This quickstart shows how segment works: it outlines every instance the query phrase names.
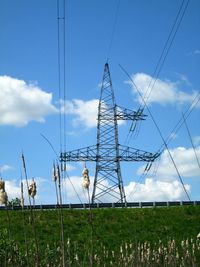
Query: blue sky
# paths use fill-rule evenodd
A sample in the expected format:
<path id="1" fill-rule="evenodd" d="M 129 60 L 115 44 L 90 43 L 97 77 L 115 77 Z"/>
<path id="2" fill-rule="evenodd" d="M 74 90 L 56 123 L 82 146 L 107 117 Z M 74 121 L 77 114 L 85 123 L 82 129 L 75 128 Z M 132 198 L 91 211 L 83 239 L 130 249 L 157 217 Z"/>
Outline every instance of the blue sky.
<path id="1" fill-rule="evenodd" d="M 60 149 L 59 130 L 59 112 L 60 104 L 58 85 L 57 20 L 57 1 L 23 0 L 18 1 L 2 0 L 0 4 L 0 29 L 1 33 L 0 44 L 0 141 L 1 153 L 0 162 L 1 174 L 6 182 L 6 189 L 10 199 L 19 195 L 19 190 L 21 166 L 20 154 L 23 149 L 26 158 L 28 175 L 30 179 L 35 176 L 38 186 L 38 192 L 36 203 L 51 203 L 55 202 L 54 186 L 51 181 L 52 164 L 55 156 L 47 142 L 41 137 L 40 133 L 44 134 L 52 143 L 58 153 Z M 66 2 L 66 74 L 66 113 L 67 124 L 65 133 L 67 150 L 96 144 L 96 113 L 104 65 L 109 54 L 109 63 L 117 104 L 130 109 L 137 110 L 139 103 L 138 95 L 118 65 L 125 67 L 143 94 L 152 78 L 157 63 L 182 1 L 112 0 L 72 0 Z M 182 114 L 191 104 L 195 96 L 199 91 L 200 77 L 198 73 L 200 62 L 200 39 L 199 35 L 200 21 L 199 13 L 200 5 L 199 0 L 191 0 L 168 55 L 151 94 L 148 105 L 165 138 L 169 135 Z M 157 175 L 153 176 L 154 166 L 145 178 L 139 179 L 143 164 L 127 163 L 121 166 L 125 188 L 129 201 L 140 200 L 170 200 L 187 199 L 185 195 L 172 165 L 165 150 L 161 157 Z M 169 147 L 191 198 L 195 200 L 200 198 L 200 172 L 184 125 L 170 143 Z M 147 120 L 142 122 L 138 137 L 130 139 L 129 146 L 155 152 L 161 147 L 162 141 L 149 115 Z M 198 104 L 187 120 L 196 149 L 197 154 L 200 158 L 200 129 L 198 121 L 200 108 Z M 81 175 L 83 163 L 69 164 L 68 173 L 83 202 L 85 202 L 85 196 L 81 186 L 82 179 Z M 68 180 L 63 182 L 63 197 L 65 202 L 79 202 Z M 121 145 L 125 142 L 130 123 L 119 126 Z M 109 53 L 109 47 L 113 30 L 113 25 L 118 4 L 119 6 L 111 48 Z M 95 172 L 94 164 L 88 164 L 91 180 Z"/>

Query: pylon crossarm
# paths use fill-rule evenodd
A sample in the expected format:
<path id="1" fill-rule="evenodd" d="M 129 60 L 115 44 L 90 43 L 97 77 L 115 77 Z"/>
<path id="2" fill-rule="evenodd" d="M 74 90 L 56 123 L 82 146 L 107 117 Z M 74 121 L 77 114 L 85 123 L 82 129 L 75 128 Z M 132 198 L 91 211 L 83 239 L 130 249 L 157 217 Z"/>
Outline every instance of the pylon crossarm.
<path id="1" fill-rule="evenodd" d="M 147 115 L 143 114 L 143 110 L 139 108 L 137 111 L 133 111 L 129 109 L 121 107 L 122 106 L 116 106 L 116 111 L 117 109 L 116 116 L 117 120 L 132 120 L 136 121 L 141 120 L 145 120 L 145 119 Z"/>
<path id="2" fill-rule="evenodd" d="M 119 160 L 122 161 L 132 161 L 141 162 L 139 161 L 151 162 L 156 161 L 154 160 L 160 156 L 160 153 L 154 153 L 148 152 L 141 150 L 133 148 L 126 146 L 119 145 Z"/>
<path id="3" fill-rule="evenodd" d="M 137 149 L 126 146 L 119 145 L 119 158 L 116 158 L 116 156 L 113 149 L 108 146 L 102 147 L 101 150 L 101 155 L 98 157 L 100 161 L 103 160 L 103 162 L 115 162 L 116 160 L 123 161 L 134 161 L 138 162 L 142 161 L 147 162 L 152 162 L 161 155 L 159 154 L 161 153 L 152 153 Z M 96 152 L 97 146 L 95 145 L 91 146 L 74 150 L 67 152 L 61 153 L 60 156 L 60 160 L 61 162 L 65 162 L 72 161 L 70 162 L 83 161 L 93 161 L 93 162 L 97 161 L 97 156 Z"/>
<path id="4" fill-rule="evenodd" d="M 97 156 L 96 153 L 97 146 L 95 145 L 87 147 L 86 147 L 70 151 L 66 152 L 62 152 L 60 155 L 60 161 L 63 162 L 72 161 L 70 162 L 83 161 L 96 161 Z"/>

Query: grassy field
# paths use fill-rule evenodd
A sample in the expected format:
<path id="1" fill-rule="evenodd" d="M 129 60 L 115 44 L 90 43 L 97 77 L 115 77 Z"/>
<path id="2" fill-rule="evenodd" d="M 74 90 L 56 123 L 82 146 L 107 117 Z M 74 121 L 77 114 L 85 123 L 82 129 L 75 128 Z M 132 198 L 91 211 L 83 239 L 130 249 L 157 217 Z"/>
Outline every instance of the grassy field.
<path id="1" fill-rule="evenodd" d="M 200 231 L 200 206 L 191 206 L 189 207 L 152 208 L 134 209 L 98 209 L 92 210 L 92 214 L 87 210 L 71 210 L 63 211 L 64 230 L 66 257 L 70 259 L 67 266 L 102 266 L 99 260 L 91 263 L 91 257 L 101 255 L 101 259 L 107 255 L 106 264 L 103 266 L 135 266 L 132 259 L 130 263 L 125 264 L 119 263 L 119 260 L 115 261 L 120 254 L 127 254 L 128 258 L 134 249 L 141 253 L 141 248 L 151 251 L 166 247 L 172 246 L 170 242 L 175 242 L 175 257 L 184 257 L 178 254 L 187 252 L 191 254 L 192 246 L 197 250 L 200 246 L 196 237 Z M 0 211 L 0 266 L 27 266 L 27 251 L 29 250 L 31 255 L 35 253 L 35 242 L 30 211 L 25 211 L 24 214 L 20 211 Z M 60 221 L 59 210 L 55 210 L 45 211 L 43 210 L 34 212 L 37 239 L 40 253 L 40 266 L 63 266 L 60 262 L 61 253 L 60 236 Z M 195 251 L 195 260 L 193 265 L 157 265 L 153 264 L 149 266 L 200 266 L 199 251 Z M 29 266 L 34 266 L 34 256 L 30 261 Z M 26 244 L 25 240 L 27 238 L 28 250 L 26 251 Z M 15 265 L 8 261 L 10 256 L 10 262 L 15 261 Z M 182 251 L 185 245 L 187 251 Z M 138 266 L 148 266 L 144 265 L 138 263 Z M 44 264 L 41 260 L 45 260 Z M 192 242 L 196 243 L 193 246 Z M 5 253 L 5 246 L 7 249 Z"/>

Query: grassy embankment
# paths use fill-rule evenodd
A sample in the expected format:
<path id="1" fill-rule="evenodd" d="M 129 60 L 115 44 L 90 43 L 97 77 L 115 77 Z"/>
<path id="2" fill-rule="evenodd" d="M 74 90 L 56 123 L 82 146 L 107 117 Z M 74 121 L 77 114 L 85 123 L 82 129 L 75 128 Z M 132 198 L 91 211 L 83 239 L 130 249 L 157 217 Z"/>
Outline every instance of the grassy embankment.
<path id="1" fill-rule="evenodd" d="M 167 244 L 170 240 L 174 239 L 179 248 L 182 240 L 190 239 L 196 239 L 197 235 L 200 231 L 200 207 L 196 206 L 188 207 L 153 208 L 133 209 L 99 209 L 92 210 L 92 217 L 93 233 L 91 234 L 90 214 L 88 210 L 72 210 L 64 211 L 65 244 L 68 256 L 75 257 L 78 252 L 84 262 L 86 248 L 90 248 L 92 243 L 92 248 L 95 254 L 102 250 L 113 251 L 118 254 L 120 246 L 126 243 L 139 244 L 147 242 L 153 247 L 161 240 L 163 244 Z M 53 256 L 53 251 L 59 247 L 60 243 L 60 225 L 59 221 L 58 210 L 53 210 L 49 211 L 35 211 L 36 232 L 41 254 L 48 247 L 50 251 L 48 257 Z M 22 212 L 18 211 L 9 211 L 10 223 L 10 241 L 14 242 L 21 254 L 25 252 L 25 232 L 27 238 L 29 247 L 34 245 L 34 239 L 31 224 L 31 219 L 29 211 L 25 211 L 25 226 Z M 5 211 L 0 211 L 0 234 L 4 236 L 4 240 L 9 239 L 8 230 L 8 218 Z M 2 251 L 4 243 L 0 242 L 0 257 L 4 257 Z"/>

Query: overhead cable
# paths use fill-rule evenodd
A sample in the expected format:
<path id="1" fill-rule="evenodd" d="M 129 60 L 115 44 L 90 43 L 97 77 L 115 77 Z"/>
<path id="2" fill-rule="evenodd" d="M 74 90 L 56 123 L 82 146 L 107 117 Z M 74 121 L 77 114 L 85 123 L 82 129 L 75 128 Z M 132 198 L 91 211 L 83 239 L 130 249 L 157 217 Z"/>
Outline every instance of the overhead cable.
<path id="1" fill-rule="evenodd" d="M 55 154 L 58 161 L 59 162 L 60 160 L 58 155 L 54 147 L 50 141 L 44 134 L 40 134 L 46 141 L 50 146 L 52 150 Z M 78 193 L 75 188 L 75 187 L 72 182 L 66 170 L 65 171 L 67 178 L 69 181 L 74 191 L 77 196 L 77 197 L 79 200 L 81 204 L 82 202 Z M 63 172 L 62 169 L 61 167 L 61 172 Z"/>
<path id="2" fill-rule="evenodd" d="M 169 53 L 170 49 L 171 48 L 177 33 L 180 27 L 182 21 L 187 9 L 190 0 L 184 1 L 186 0 L 183 0 L 179 9 L 172 27 L 169 34 L 166 42 L 160 56 L 151 80 L 146 91 L 144 98 L 147 104 L 149 98 L 158 78 L 162 68 Z M 151 85 L 152 83 L 152 87 Z"/>
<path id="3" fill-rule="evenodd" d="M 181 4 L 173 24 L 166 41 L 160 56 L 157 63 L 151 79 L 146 91 L 144 95 L 145 102 L 148 103 L 148 98 L 149 100 L 152 91 L 157 81 L 162 68 L 168 55 L 174 41 L 176 35 L 180 27 L 182 21 L 185 14 L 190 0 L 184 1 L 186 0 L 183 0 Z M 129 142 L 132 136 L 131 131 L 130 130 L 129 132 L 126 139 L 128 139 L 128 135 L 131 135 L 129 139 Z M 140 107 L 143 111 L 144 109 L 145 108 L 140 106 Z"/>
<path id="4" fill-rule="evenodd" d="M 200 164 L 196 151 L 192 138 L 192 137 L 190 133 L 189 128 L 187 124 L 186 120 L 184 116 L 184 114 L 182 114 L 184 123 L 189 137 L 190 141 L 192 145 L 193 150 L 196 158 L 199 169 L 200 169 Z"/>
<path id="5" fill-rule="evenodd" d="M 63 19 L 60 16 L 60 5 L 59 0 L 57 0 L 57 48 L 58 58 L 57 56 L 58 64 L 58 80 L 59 98 L 59 106 L 60 104 L 59 111 L 59 125 L 60 143 L 60 153 L 61 153 L 63 149 L 62 134 L 62 119 L 61 102 L 62 97 L 61 90 L 61 57 L 60 40 L 60 19 Z"/>
<path id="6" fill-rule="evenodd" d="M 171 160 L 173 164 L 177 174 L 181 183 L 185 193 L 189 201 L 190 201 L 190 198 L 188 193 L 186 189 L 180 174 L 175 162 L 165 140 L 157 123 L 154 118 L 154 117 L 146 103 L 146 102 L 141 93 L 137 87 L 133 80 L 126 70 L 120 65 L 119 65 L 120 67 L 130 80 L 133 84 L 139 95 L 144 104 L 145 108 L 147 109 L 150 116 L 160 136 L 167 150 Z"/>
<path id="7" fill-rule="evenodd" d="M 117 21 L 119 10 L 120 4 L 120 0 L 118 0 L 117 8 L 116 9 L 114 19 L 112 30 L 111 34 L 110 41 L 108 48 L 107 57 L 106 62 L 110 61 L 109 60 L 110 55 L 113 42 L 115 32 L 116 28 Z"/>

